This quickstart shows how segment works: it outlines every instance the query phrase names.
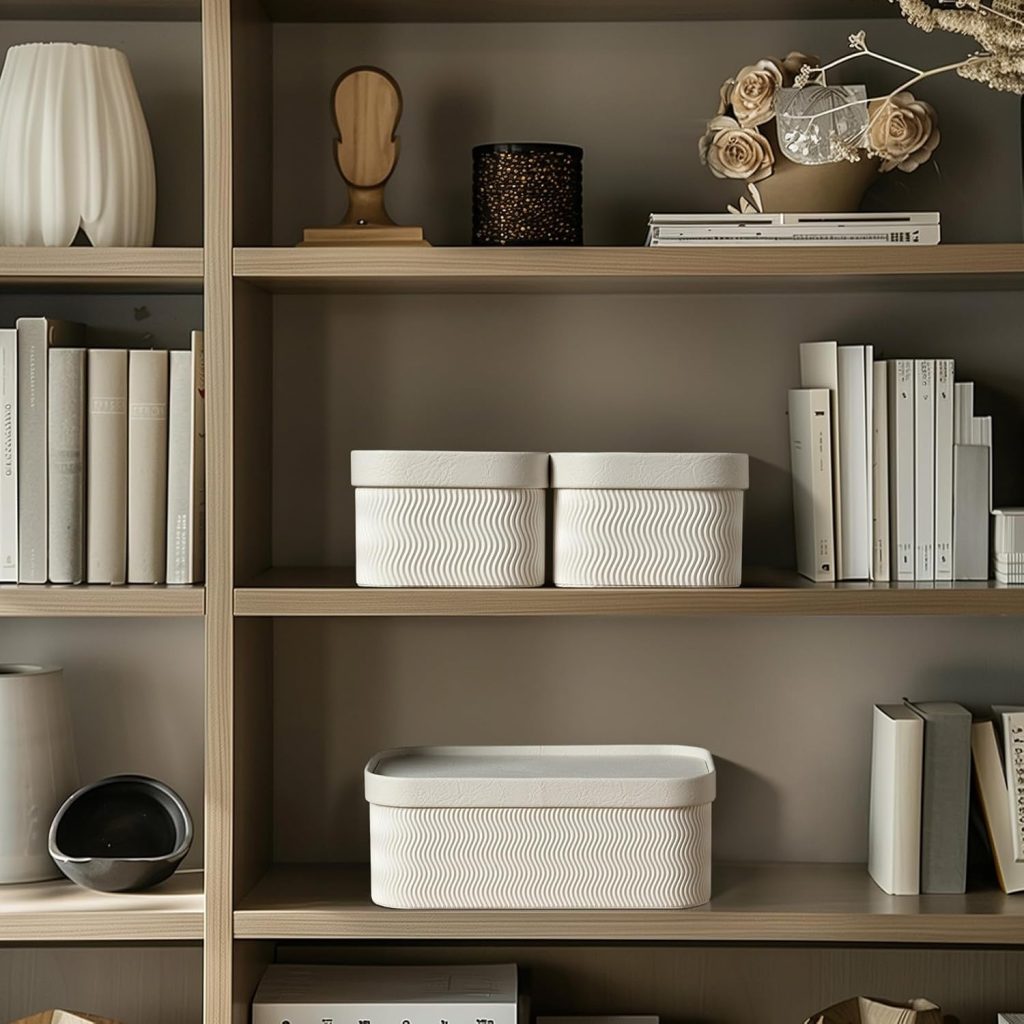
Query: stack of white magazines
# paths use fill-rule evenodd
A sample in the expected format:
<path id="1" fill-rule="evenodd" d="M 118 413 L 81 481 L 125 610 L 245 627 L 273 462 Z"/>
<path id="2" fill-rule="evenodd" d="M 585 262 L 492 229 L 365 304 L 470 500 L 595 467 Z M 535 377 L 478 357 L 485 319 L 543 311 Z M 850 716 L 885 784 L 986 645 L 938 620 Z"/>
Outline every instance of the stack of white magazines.
<path id="1" fill-rule="evenodd" d="M 828 340 L 800 345 L 800 387 L 789 392 L 788 404 L 798 572 L 816 582 L 851 580 L 945 582 L 989 579 L 990 512 L 992 505 L 992 417 L 974 416 L 974 383 L 955 382 L 953 359 L 876 359 L 873 345 L 841 345 Z"/>
<path id="2" fill-rule="evenodd" d="M 0 564 L 0 583 L 194 584 L 203 578 L 205 499 L 205 393 L 202 331 L 192 332 L 190 350 L 168 351 L 87 347 L 84 326 L 41 317 L 20 318 L 13 329 L 0 329 Z"/>
<path id="3" fill-rule="evenodd" d="M 797 213 L 761 214 L 654 214 L 650 216 L 646 245 L 651 246 L 823 246 L 934 245 L 940 242 L 939 214 L 935 212 L 913 213 L 801 214 Z"/>
<path id="4" fill-rule="evenodd" d="M 528 1018 L 528 1008 L 520 990 L 516 965 L 405 966 L 293 965 L 280 964 L 267 967 L 253 1001 L 252 1024 L 460 1024 L 520 1024 Z"/>

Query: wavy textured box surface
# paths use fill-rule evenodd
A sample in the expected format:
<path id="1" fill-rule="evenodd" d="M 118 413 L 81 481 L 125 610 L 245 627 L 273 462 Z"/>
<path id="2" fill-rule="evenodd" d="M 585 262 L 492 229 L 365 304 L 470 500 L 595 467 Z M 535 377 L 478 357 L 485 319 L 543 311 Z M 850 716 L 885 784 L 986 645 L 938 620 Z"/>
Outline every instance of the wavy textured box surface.
<path id="1" fill-rule="evenodd" d="M 742 570 L 742 522 L 743 494 L 742 490 L 556 489 L 554 503 L 554 581 L 557 586 L 574 587 L 662 586 L 667 587 L 739 587 Z"/>
<path id="2" fill-rule="evenodd" d="M 370 804 L 372 899 L 381 906 L 406 909 L 663 909 L 692 907 L 708 902 L 711 890 L 711 803 L 681 807 L 535 807 L 513 808 L 469 807 L 398 807 Z"/>
<path id="3" fill-rule="evenodd" d="M 544 583 L 545 491 L 540 489 L 424 487 L 356 487 L 356 576 L 358 585 L 385 587 L 535 587 Z"/>

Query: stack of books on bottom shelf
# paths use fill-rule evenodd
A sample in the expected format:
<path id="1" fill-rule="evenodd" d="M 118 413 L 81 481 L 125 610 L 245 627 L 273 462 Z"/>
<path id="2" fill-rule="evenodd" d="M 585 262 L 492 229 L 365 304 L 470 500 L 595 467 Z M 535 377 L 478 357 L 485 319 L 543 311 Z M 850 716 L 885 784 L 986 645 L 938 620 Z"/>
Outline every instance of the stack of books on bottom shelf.
<path id="1" fill-rule="evenodd" d="M 280 964 L 267 967 L 253 1001 L 252 1024 L 323 1024 L 326 1020 L 338 1024 L 527 1024 L 530 1018 L 528 1002 L 519 982 L 518 968 L 514 965 L 404 966 L 352 966 Z"/>
<path id="2" fill-rule="evenodd" d="M 788 403 L 798 571 L 816 582 L 847 580 L 946 582 L 989 579 L 989 523 L 992 500 L 992 418 L 974 415 L 974 383 L 955 382 L 953 359 L 875 359 L 874 345 L 842 345 L 830 341 L 802 343 L 799 354 L 800 387 L 789 392 Z"/>
<path id="3" fill-rule="evenodd" d="M 132 350 L 87 347 L 84 326 L 40 317 L 20 318 L 14 328 L 0 331 L 0 583 L 190 584 L 202 582 L 205 508 L 205 394 L 202 332 L 193 332 L 189 351 Z"/>
<path id="4" fill-rule="evenodd" d="M 964 893 L 966 889 L 972 760 L 978 797 L 977 810 L 983 820 L 999 884 L 1006 893 L 1024 891 L 1024 707 L 993 706 L 993 720 L 973 722 L 970 712 L 954 702 L 899 703 L 874 707 L 869 824 L 869 873 L 881 890 L 894 895 Z"/>
<path id="5" fill-rule="evenodd" d="M 646 245 L 653 247 L 678 246 L 874 246 L 935 245 L 940 241 L 939 213 L 884 213 L 824 214 L 776 213 L 718 214 L 650 214 Z"/>

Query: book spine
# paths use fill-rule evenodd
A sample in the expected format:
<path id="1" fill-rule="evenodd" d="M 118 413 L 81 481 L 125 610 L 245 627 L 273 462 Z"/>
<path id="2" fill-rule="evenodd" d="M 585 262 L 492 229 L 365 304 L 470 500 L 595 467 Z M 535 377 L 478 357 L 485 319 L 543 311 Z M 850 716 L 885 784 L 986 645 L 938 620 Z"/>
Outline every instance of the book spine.
<path id="1" fill-rule="evenodd" d="M 872 502 L 873 506 L 872 525 L 872 578 L 878 582 L 890 582 L 890 544 L 889 447 L 887 365 L 884 361 L 877 361 L 873 364 L 872 439 Z"/>
<path id="2" fill-rule="evenodd" d="M 165 583 L 166 565 L 168 357 L 165 351 L 134 351 L 129 354 L 128 417 L 128 583 Z"/>
<path id="3" fill-rule="evenodd" d="M 427 1004 L 350 1003 L 327 999 L 317 1003 L 280 1001 L 270 1004 L 253 1003 L 252 1024 L 280 1024 L 283 1020 L 295 1024 L 323 1024 L 327 1021 L 337 1024 L 465 1024 L 518 1024 L 519 1010 L 516 1003 L 445 1003 Z"/>
<path id="4" fill-rule="evenodd" d="M 46 583 L 48 568 L 47 537 L 47 364 L 48 334 L 46 321 L 40 318 L 18 320 L 19 437 L 19 583 Z"/>
<path id="5" fill-rule="evenodd" d="M 83 482 L 85 435 L 85 380 L 86 354 L 84 349 L 52 349 L 49 354 L 48 386 L 48 574 L 50 582 L 61 584 L 81 583 L 84 577 L 84 493 Z"/>
<path id="6" fill-rule="evenodd" d="M 125 350 L 93 350 L 88 353 L 88 377 L 87 568 L 87 578 L 90 583 L 122 584 L 126 581 L 127 533 L 128 354 Z"/>
<path id="7" fill-rule="evenodd" d="M 869 493 L 870 464 L 867 447 L 869 424 L 867 413 L 867 389 L 865 369 L 865 351 L 863 346 L 839 346 L 838 352 L 840 435 L 840 462 L 843 477 L 842 510 L 843 533 L 840 540 L 845 580 L 867 580 L 870 575 L 871 553 L 870 523 L 871 513 Z"/>
<path id="8" fill-rule="evenodd" d="M 935 368 L 935 481 L 934 578 L 938 581 L 953 581 L 953 448 L 954 426 L 953 393 L 954 381 L 954 361 L 950 359 L 938 359 Z"/>
<path id="9" fill-rule="evenodd" d="M 835 580 L 831 459 L 830 398 L 828 389 L 796 389 L 789 392 L 789 420 L 791 444 L 791 459 L 798 572 L 815 582 L 830 582 Z"/>
<path id="10" fill-rule="evenodd" d="M 1014 860 L 1011 821 L 1007 811 L 1009 796 L 999 752 L 995 725 L 992 721 L 974 722 L 971 732 L 971 746 L 976 786 L 993 856 L 993 860 L 1000 886 L 1007 893 L 1024 891 L 1024 866 Z"/>
<path id="11" fill-rule="evenodd" d="M 914 439 L 915 443 L 915 518 L 914 522 L 915 540 L 915 579 L 922 581 L 934 581 L 935 473 L 935 361 L 931 359 L 918 359 L 914 361 L 915 393 Z"/>
<path id="12" fill-rule="evenodd" d="M 989 504 L 991 468 L 991 449 L 980 445 L 954 445 L 954 502 L 953 543 L 954 578 L 958 580 L 987 580 L 989 573 Z"/>
<path id="13" fill-rule="evenodd" d="M 16 329 L 0 329 L 0 582 L 11 583 L 18 581 L 18 412 L 17 333 Z"/>
<path id="14" fill-rule="evenodd" d="M 650 229 L 651 246 L 723 245 L 763 247 L 805 245 L 844 246 L 902 246 L 937 245 L 940 241 L 939 225 L 929 225 L 894 228 L 865 226 L 856 228 L 844 228 L 841 232 L 826 230 L 810 225 L 789 225 L 782 227 L 731 228 L 727 226 L 657 227 Z"/>
<path id="15" fill-rule="evenodd" d="M 193 373 L 192 388 L 192 455 L 191 496 L 193 524 L 190 555 L 191 567 L 191 579 L 193 583 L 203 582 L 205 575 L 206 493 L 206 474 L 205 345 L 203 331 L 194 331 L 192 337 L 192 369 Z"/>
<path id="16" fill-rule="evenodd" d="M 913 360 L 900 359 L 889 361 L 890 498 L 891 512 L 891 549 L 890 572 L 897 581 L 912 581 L 915 577 L 914 496 L 914 381 Z"/>
<path id="17" fill-rule="evenodd" d="M 1004 759 L 1007 782 L 1014 859 L 1018 862 L 1024 862 L 1024 712 L 1015 711 L 1002 713 Z"/>
<path id="18" fill-rule="evenodd" d="M 869 836 L 869 873 L 882 890 L 893 895 L 917 895 L 920 887 L 921 807 L 923 750 L 923 722 L 915 716 L 894 719 L 881 707 L 876 707 L 874 713 L 871 778 Z"/>

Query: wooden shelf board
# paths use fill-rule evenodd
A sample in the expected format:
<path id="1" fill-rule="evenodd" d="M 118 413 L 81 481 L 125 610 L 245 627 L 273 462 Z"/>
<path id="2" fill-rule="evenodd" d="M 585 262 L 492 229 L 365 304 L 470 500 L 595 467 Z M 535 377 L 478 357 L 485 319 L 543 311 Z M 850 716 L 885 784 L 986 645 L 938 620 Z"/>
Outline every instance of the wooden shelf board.
<path id="1" fill-rule="evenodd" d="M 201 14 L 201 0 L 0 0 L 0 19 L 51 20 L 169 21 L 198 21 Z"/>
<path id="2" fill-rule="evenodd" d="M 532 589 L 356 588 L 352 569 L 300 569 L 274 568 L 262 574 L 249 584 L 235 589 L 235 615 L 246 616 L 440 616 L 657 615 L 1024 615 L 1024 587 L 1011 587 L 990 582 L 947 584 L 814 584 L 787 570 L 746 569 L 744 586 L 736 589 L 616 588 L 586 589 L 545 587 Z"/>
<path id="3" fill-rule="evenodd" d="M 122 586 L 100 585 L 9 585 L 0 585 L 0 617 L 182 617 L 203 616 L 205 609 L 205 589 L 201 586 L 148 586 L 142 585 Z"/>
<path id="4" fill-rule="evenodd" d="M 800 864 L 715 865 L 712 903 L 691 910 L 560 911 L 406 911 L 381 908 L 371 903 L 366 867 L 300 864 L 274 867 L 241 902 L 234 915 L 235 937 L 246 939 L 459 940 L 779 942 L 995 945 L 1024 943 L 1024 902 L 995 891 L 974 892 L 964 896 L 890 897 L 878 890 L 862 865 Z"/>
<path id="5" fill-rule="evenodd" d="M 826 5 L 811 0 L 782 0 L 768 5 L 751 0 L 264 0 L 264 6 L 275 20 L 292 21 L 434 22 L 445 21 L 497 22 L 506 21 L 624 21 L 733 20 L 740 19 L 765 20 L 892 17 L 893 7 L 883 0 L 831 0 Z"/>
<path id="6" fill-rule="evenodd" d="M 7 291 L 28 289 L 142 293 L 169 292 L 199 293 L 203 288 L 204 256 L 202 248 L 90 248 L 0 247 L 0 289 Z"/>
<path id="7" fill-rule="evenodd" d="M 201 941 L 203 934 L 203 873 L 199 871 L 180 871 L 154 890 L 135 894 L 114 894 L 91 892 L 66 880 L 0 886 L 0 942 L 155 941 Z"/>
<path id="8" fill-rule="evenodd" d="M 514 249 L 459 247 L 415 248 L 239 248 L 234 253 L 234 276 L 279 292 L 465 292 L 622 291 L 659 292 L 732 290 L 742 277 L 744 290 L 893 290 L 1024 289 L 1024 244 L 983 244 L 907 248 L 885 247 L 789 247 L 770 250 L 713 247 L 680 249 L 636 247 L 524 248 Z"/>

